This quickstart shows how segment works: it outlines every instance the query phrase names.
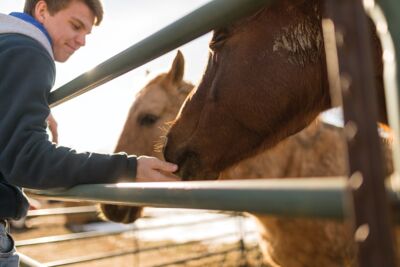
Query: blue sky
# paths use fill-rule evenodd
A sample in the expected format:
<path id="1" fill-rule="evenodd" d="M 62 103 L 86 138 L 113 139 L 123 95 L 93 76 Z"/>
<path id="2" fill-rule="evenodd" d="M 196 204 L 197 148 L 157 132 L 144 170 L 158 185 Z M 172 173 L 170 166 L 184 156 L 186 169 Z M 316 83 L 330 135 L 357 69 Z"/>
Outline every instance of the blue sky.
<path id="1" fill-rule="evenodd" d="M 54 108 L 53 112 L 59 124 L 60 144 L 78 149 L 80 151 L 112 152 L 124 122 L 127 113 L 137 91 L 145 85 L 149 78 L 168 69 L 177 51 L 173 51 L 168 54 L 122 76 L 86 94 L 59 106 Z M 200 6 L 210 1 L 208 0 L 103 0 L 105 16 L 101 26 L 95 28 L 87 39 L 87 44 L 72 56 L 70 60 L 62 64 L 57 64 L 57 73 L 56 88 L 71 80 L 80 74 L 91 69 L 105 60 L 118 53 Z M 207 62 L 209 34 L 208 34 L 180 48 L 186 58 L 185 79 L 195 84 L 199 81 Z M 24 0 L 1 0 L 0 5 L 0 13 L 6 13 L 23 10 Z M 146 70 L 150 71 L 150 75 L 146 76 Z"/>

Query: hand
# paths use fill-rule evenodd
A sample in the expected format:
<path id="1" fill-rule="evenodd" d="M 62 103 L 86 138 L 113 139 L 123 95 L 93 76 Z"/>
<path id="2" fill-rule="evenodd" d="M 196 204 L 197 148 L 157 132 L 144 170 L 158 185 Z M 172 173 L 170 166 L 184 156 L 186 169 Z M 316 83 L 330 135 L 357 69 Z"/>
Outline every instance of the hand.
<path id="1" fill-rule="evenodd" d="M 51 112 L 47 118 L 47 120 L 48 126 L 52 136 L 52 142 L 56 143 L 57 145 L 58 141 L 58 125 Z"/>
<path id="2" fill-rule="evenodd" d="M 157 159 L 159 158 L 144 156 L 139 156 L 137 159 L 137 173 L 136 182 L 144 182 L 167 181 L 176 181 L 181 180 L 171 173 L 178 169 L 178 166 L 174 164 Z"/>

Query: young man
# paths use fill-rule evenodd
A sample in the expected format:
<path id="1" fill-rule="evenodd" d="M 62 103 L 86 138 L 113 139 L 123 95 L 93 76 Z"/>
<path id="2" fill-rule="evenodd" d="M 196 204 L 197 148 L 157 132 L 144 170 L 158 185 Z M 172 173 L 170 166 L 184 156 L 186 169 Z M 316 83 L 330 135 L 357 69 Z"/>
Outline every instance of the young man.
<path id="1" fill-rule="evenodd" d="M 76 50 L 85 45 L 85 36 L 91 32 L 93 25 L 99 25 L 102 19 L 103 12 L 100 0 L 26 0 L 24 13 L 0 14 L 0 266 L 18 266 L 18 257 L 15 253 L 13 241 L 6 231 L 6 220 L 20 218 L 27 214 L 28 202 L 19 187 L 23 187 L 40 189 L 70 187 L 79 184 L 102 183 L 114 183 L 124 181 L 166 181 L 173 180 L 171 172 L 175 171 L 178 166 L 150 157 L 129 156 L 123 153 L 109 155 L 93 153 L 78 153 L 70 148 L 58 146 L 48 140 L 46 132 L 46 120 L 49 116 L 50 111 L 47 100 L 55 79 L 55 66 L 54 61 L 65 62 Z"/>

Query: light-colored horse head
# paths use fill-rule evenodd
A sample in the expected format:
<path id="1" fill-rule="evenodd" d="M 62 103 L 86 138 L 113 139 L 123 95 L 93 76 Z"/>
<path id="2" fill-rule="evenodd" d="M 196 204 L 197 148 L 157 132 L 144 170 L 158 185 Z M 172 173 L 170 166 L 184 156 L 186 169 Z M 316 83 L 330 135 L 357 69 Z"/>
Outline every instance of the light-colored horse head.
<path id="1" fill-rule="evenodd" d="M 163 144 L 162 138 L 165 134 L 167 130 L 169 122 L 173 121 L 182 103 L 192 89 L 193 85 L 183 80 L 184 72 L 184 57 L 179 50 L 169 71 L 159 75 L 153 79 L 142 89 L 138 93 L 129 111 L 128 116 L 116 147 L 115 152 L 123 151 L 129 154 L 144 155 L 154 156 L 159 158 L 163 158 L 161 149 Z M 130 223 L 134 221 L 140 216 L 141 208 L 127 206 L 105 205 L 101 204 L 100 208 L 102 213 L 107 219 L 118 222 L 126 223 Z"/>
<path id="2" fill-rule="evenodd" d="M 115 152 L 123 151 L 129 154 L 146 155 L 154 156 L 162 158 L 162 154 L 159 149 L 160 139 L 165 133 L 169 122 L 173 121 L 181 105 L 188 94 L 192 90 L 193 85 L 183 80 L 184 70 L 184 59 L 182 54 L 179 50 L 169 71 L 159 75 L 153 79 L 142 89 L 138 93 L 135 100 L 130 108 L 128 116 L 116 147 Z"/>

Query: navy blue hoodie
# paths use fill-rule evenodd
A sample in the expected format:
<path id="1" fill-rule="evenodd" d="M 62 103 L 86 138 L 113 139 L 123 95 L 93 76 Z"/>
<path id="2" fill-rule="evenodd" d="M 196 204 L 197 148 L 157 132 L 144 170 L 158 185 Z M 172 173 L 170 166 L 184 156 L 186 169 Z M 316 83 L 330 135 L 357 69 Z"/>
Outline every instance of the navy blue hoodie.
<path id="1" fill-rule="evenodd" d="M 0 219 L 18 219 L 26 214 L 28 207 L 27 201 L 20 187 L 37 189 L 66 188 L 79 184 L 112 183 L 123 181 L 133 181 L 136 174 L 136 156 L 129 156 L 124 153 L 114 154 L 78 153 L 72 149 L 56 145 L 50 142 L 46 129 L 46 119 L 50 112 L 48 101 L 49 93 L 54 84 L 55 76 L 55 66 L 50 44 L 45 34 L 32 25 L 20 19 L 6 15 L 0 14 Z"/>

